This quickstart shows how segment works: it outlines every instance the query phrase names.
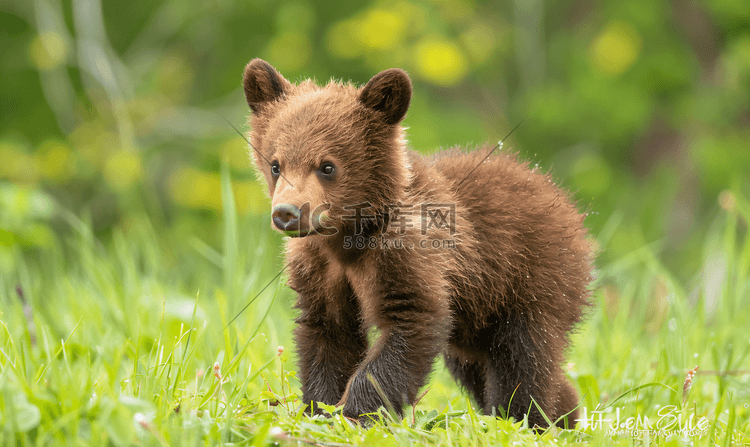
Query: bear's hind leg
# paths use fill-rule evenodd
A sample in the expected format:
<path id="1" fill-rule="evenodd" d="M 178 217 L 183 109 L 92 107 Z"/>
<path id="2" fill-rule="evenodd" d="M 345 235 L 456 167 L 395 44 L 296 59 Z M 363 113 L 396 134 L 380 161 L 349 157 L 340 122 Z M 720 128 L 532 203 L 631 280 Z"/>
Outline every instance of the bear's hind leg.
<path id="1" fill-rule="evenodd" d="M 539 411 L 540 407 L 552 422 L 560 414 L 555 404 L 558 395 L 554 388 L 554 378 L 560 374 L 557 360 L 560 353 L 555 352 L 549 339 L 534 339 L 532 330 L 523 317 L 515 315 L 509 315 L 499 319 L 494 339 L 490 348 L 486 366 L 485 414 L 492 414 L 493 408 L 497 415 L 501 415 L 500 408 L 505 409 L 506 415 L 520 421 L 528 414 L 529 427 L 548 427 L 547 422 Z"/>
<path id="2" fill-rule="evenodd" d="M 561 419 L 557 424 L 560 428 L 574 428 L 579 415 L 578 406 L 580 402 L 578 395 L 569 379 L 560 370 L 556 387 L 558 391 L 556 405 L 559 409 L 560 415 L 557 417 L 568 414 L 565 418 Z"/>
<path id="3" fill-rule="evenodd" d="M 484 409 L 485 405 L 485 389 L 486 383 L 485 366 L 485 362 L 473 361 L 461 358 L 453 354 L 445 353 L 444 356 L 445 363 L 455 380 L 469 392 L 474 399 L 478 407 Z"/>

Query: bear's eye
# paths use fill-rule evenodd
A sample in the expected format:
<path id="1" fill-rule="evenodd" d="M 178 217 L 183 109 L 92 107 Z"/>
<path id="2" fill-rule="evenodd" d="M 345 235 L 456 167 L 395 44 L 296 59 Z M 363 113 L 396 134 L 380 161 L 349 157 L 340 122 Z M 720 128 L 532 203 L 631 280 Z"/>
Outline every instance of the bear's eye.
<path id="1" fill-rule="evenodd" d="M 280 174 L 280 167 L 278 161 L 273 161 L 271 164 L 271 172 L 274 177 L 279 176 Z"/>
<path id="2" fill-rule="evenodd" d="M 332 176 L 335 173 L 336 169 L 333 163 L 329 162 L 325 162 L 320 166 L 319 171 L 324 176 L 328 177 Z"/>

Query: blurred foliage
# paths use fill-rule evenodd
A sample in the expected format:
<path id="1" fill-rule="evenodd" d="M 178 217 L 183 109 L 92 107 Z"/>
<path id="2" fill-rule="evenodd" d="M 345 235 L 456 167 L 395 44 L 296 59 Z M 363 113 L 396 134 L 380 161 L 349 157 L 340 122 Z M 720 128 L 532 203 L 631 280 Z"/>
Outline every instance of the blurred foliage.
<path id="1" fill-rule="evenodd" d="M 253 57 L 264 57 L 294 82 L 311 76 L 323 82 L 333 77 L 363 83 L 380 70 L 398 65 L 411 73 L 416 95 L 405 123 L 412 147 L 428 154 L 442 147 L 499 140 L 524 117 L 526 121 L 505 145 L 552 172 L 562 184 L 573 191 L 594 235 L 608 230 L 613 234 L 602 259 L 616 259 L 648 242 L 654 244 L 678 276 L 698 271 L 702 236 L 719 206 L 731 209 L 737 196 L 750 196 L 750 8 L 746 0 L 695 0 L 600 2 L 518 0 L 500 3 L 476 0 L 288 1 L 269 0 L 189 2 L 184 0 L 115 2 L 97 0 L 4 0 L 0 7 L 0 267 L 12 270 L 16 253 L 50 245 L 55 233 L 74 232 L 76 215 L 89 222 L 101 237 L 144 217 L 179 250 L 188 250 L 183 241 L 197 234 L 212 247 L 221 244 L 221 164 L 228 163 L 237 210 L 242 214 L 268 215 L 268 202 L 249 165 L 246 144 L 224 120 L 222 115 L 242 130 L 248 112 L 240 86 L 243 67 Z"/>

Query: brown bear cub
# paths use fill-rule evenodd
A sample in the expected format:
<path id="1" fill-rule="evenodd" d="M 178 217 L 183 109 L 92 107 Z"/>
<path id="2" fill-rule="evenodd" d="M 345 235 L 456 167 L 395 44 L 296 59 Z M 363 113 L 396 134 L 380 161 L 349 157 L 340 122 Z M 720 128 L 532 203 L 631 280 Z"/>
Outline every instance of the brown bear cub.
<path id="1" fill-rule="evenodd" d="M 343 415 L 360 419 L 384 406 L 402 414 L 402 406 L 413 404 L 439 353 L 458 382 L 469 391 L 485 414 L 505 414 L 543 428 L 548 425 L 532 399 L 550 420 L 574 426 L 578 396 L 561 369 L 569 333 L 579 321 L 588 302 L 592 260 L 582 218 L 567 193 L 553 183 L 550 176 L 519 162 L 515 155 L 485 146 L 471 152 L 452 150 L 428 158 L 408 149 L 401 124 L 411 101 L 412 89 L 408 75 L 398 68 L 377 73 L 363 88 L 336 82 L 321 87 L 309 80 L 292 85 L 264 60 L 253 59 L 244 70 L 244 91 L 252 114 L 250 140 L 256 165 L 266 178 L 272 202 L 272 225 L 290 237 L 286 246 L 290 287 L 298 293 L 296 338 L 304 404 L 343 405 Z M 380 334 L 373 344 L 368 343 L 368 331 L 375 326 Z"/>

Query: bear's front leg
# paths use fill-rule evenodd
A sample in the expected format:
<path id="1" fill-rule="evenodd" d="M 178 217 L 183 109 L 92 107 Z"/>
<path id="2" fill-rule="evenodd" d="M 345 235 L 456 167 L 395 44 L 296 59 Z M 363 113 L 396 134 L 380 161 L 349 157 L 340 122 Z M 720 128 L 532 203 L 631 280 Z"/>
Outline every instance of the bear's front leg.
<path id="1" fill-rule="evenodd" d="M 402 406 L 414 403 L 419 389 L 424 384 L 436 357 L 444 345 L 447 334 L 447 318 L 434 305 L 435 301 L 411 294 L 388 296 L 382 299 L 378 310 L 382 323 L 380 327 L 381 336 L 369 350 L 365 359 L 349 381 L 345 394 L 340 403 L 344 405 L 343 414 L 348 417 L 367 421 L 365 414 L 376 412 L 381 406 L 394 410 L 400 417 L 403 413 Z"/>
<path id="2" fill-rule="evenodd" d="M 358 312 L 355 306 L 344 306 L 334 319 L 324 309 L 306 305 L 307 301 L 300 296 L 300 307 L 303 312 L 297 320 L 298 326 L 295 332 L 299 363 L 300 377 L 303 394 L 303 402 L 308 405 L 308 412 L 323 413 L 318 407 L 311 408 L 311 402 L 335 405 L 339 402 L 345 391 L 347 382 L 363 359 L 367 348 L 366 336 L 357 317 Z"/>

